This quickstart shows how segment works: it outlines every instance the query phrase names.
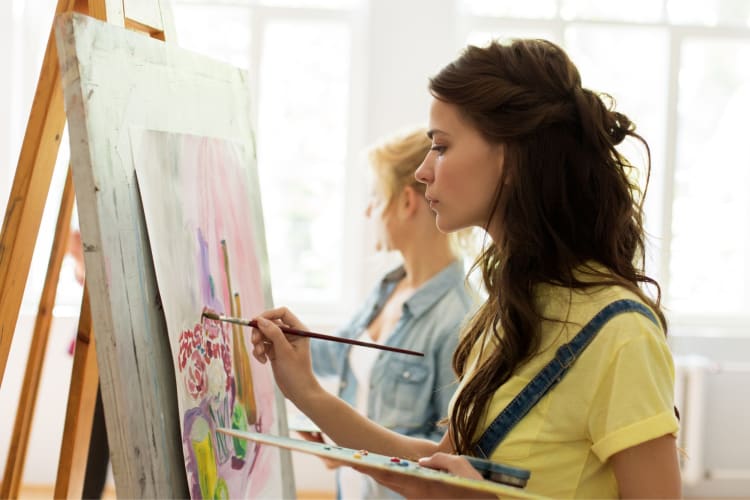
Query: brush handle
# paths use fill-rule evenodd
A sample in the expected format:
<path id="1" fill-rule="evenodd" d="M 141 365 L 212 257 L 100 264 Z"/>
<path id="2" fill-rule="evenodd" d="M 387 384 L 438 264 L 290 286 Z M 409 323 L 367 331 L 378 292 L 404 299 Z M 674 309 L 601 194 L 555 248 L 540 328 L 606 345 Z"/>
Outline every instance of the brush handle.
<path id="1" fill-rule="evenodd" d="M 284 333 L 299 336 L 343 343 L 405 354 L 417 356 L 425 356 L 420 352 L 379 344 L 367 342 L 335 336 L 301 330 L 285 326 L 277 325 Z M 211 319 L 227 322 L 258 328 L 257 321 L 248 319 L 231 317 L 204 312 L 204 316 Z"/>

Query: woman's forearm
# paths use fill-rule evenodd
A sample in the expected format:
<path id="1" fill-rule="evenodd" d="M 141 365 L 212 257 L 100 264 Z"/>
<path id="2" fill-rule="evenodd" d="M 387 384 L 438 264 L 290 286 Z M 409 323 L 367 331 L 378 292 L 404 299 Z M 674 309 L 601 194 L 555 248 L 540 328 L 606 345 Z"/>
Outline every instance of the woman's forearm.
<path id="1" fill-rule="evenodd" d="M 438 450 L 438 443 L 425 439 L 415 438 L 402 435 L 376 424 L 360 414 L 344 401 L 321 388 L 310 392 L 295 402 L 297 407 L 319 426 L 321 430 L 340 446 L 357 449 L 365 449 L 375 453 L 412 459 L 431 455 Z"/>

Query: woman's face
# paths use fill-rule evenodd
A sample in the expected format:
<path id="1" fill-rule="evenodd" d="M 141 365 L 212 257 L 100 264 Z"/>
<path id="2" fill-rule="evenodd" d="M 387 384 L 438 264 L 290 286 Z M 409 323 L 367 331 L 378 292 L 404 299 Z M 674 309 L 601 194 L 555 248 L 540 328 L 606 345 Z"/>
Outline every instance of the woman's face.
<path id="1" fill-rule="evenodd" d="M 505 147 L 491 144 L 460 114 L 458 107 L 433 97 L 430 110 L 428 134 L 432 141 L 431 150 L 415 174 L 416 179 L 426 185 L 426 196 L 431 208 L 436 214 L 436 224 L 441 231 L 450 232 L 472 226 L 485 227 L 502 173 Z"/>

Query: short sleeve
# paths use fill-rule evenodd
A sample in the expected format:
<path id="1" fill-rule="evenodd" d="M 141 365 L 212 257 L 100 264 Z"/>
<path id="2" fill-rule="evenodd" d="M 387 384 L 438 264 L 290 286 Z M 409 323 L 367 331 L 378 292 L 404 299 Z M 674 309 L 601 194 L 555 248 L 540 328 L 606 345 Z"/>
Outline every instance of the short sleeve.
<path id="1" fill-rule="evenodd" d="M 633 335 L 613 352 L 610 362 L 601 364 L 603 371 L 599 376 L 600 384 L 594 395 L 589 415 L 588 430 L 593 443 L 592 450 L 601 461 L 605 461 L 614 454 L 647 441 L 669 434 L 676 434 L 679 426 L 674 410 L 674 366 L 672 356 L 663 334 L 654 327 L 645 331 L 639 321 L 628 321 L 629 326 L 641 330 L 638 335 Z"/>

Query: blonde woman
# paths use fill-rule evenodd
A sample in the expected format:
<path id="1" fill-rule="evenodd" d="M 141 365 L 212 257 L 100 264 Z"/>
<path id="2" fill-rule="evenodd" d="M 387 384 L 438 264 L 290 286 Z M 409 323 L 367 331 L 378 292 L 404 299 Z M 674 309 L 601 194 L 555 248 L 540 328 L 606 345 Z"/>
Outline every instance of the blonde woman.
<path id="1" fill-rule="evenodd" d="M 459 328 L 472 304 L 465 288 L 463 263 L 457 255 L 453 237 L 437 230 L 434 214 L 425 198 L 425 186 L 414 179 L 415 172 L 429 151 L 431 144 L 423 127 L 388 138 L 370 150 L 369 159 L 373 182 L 371 195 L 365 214 L 373 224 L 376 250 L 399 252 L 403 263 L 383 276 L 348 324 L 337 333 L 341 336 L 423 352 L 425 357 L 420 358 L 329 342 L 311 342 L 312 367 L 318 375 L 339 377 L 339 397 L 363 415 L 400 434 L 439 441 L 443 433 L 437 423 L 447 415 L 448 404 L 456 387 L 455 378 L 450 361 L 457 344 Z M 338 493 L 341 498 L 385 498 L 398 496 L 367 477 L 347 467 L 337 470 Z M 319 436 L 303 434 L 306 439 L 319 440 Z"/>

